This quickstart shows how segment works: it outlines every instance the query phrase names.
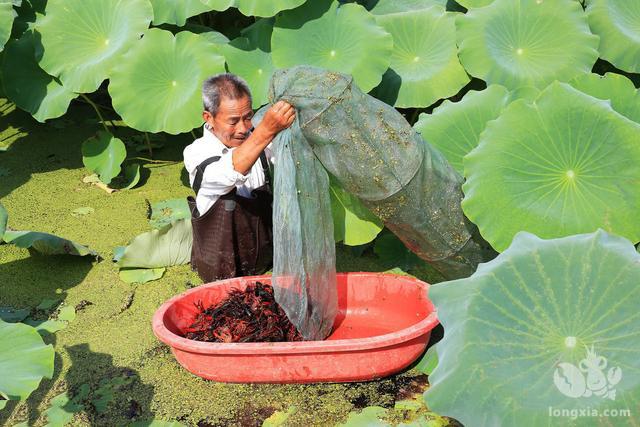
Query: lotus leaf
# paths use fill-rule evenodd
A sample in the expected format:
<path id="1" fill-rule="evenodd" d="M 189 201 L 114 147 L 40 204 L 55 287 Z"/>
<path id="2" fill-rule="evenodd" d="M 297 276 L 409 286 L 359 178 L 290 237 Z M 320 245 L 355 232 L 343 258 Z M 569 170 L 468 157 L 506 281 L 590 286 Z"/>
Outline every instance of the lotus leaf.
<path id="1" fill-rule="evenodd" d="M 365 407 L 359 412 L 351 412 L 346 422 L 338 425 L 341 427 L 390 427 L 390 424 L 381 420 L 381 418 L 385 416 L 387 412 L 384 408 L 377 406 Z"/>
<path id="2" fill-rule="evenodd" d="M 414 127 L 422 136 L 424 140 L 442 152 L 454 168 L 462 175 L 464 174 L 463 165 L 463 157 L 475 148 L 478 144 L 481 132 L 485 129 L 487 122 L 496 119 L 509 101 L 509 92 L 501 85 L 491 85 L 483 91 L 470 91 L 458 102 L 453 102 L 446 100 L 430 114 L 422 113 Z"/>
<path id="3" fill-rule="evenodd" d="M 600 99 L 610 100 L 612 108 L 619 113 L 633 121 L 640 123 L 640 91 L 636 89 L 632 81 L 624 76 L 614 73 L 606 73 L 604 77 L 594 74 L 584 74 L 572 80 L 570 84 L 582 92 Z"/>
<path id="4" fill-rule="evenodd" d="M 190 220 L 183 219 L 175 221 L 161 229 L 151 231 L 141 234 L 134 238 L 128 246 L 123 250 L 116 251 L 117 265 L 121 268 L 154 268 L 185 264 L 190 261 L 192 242 L 192 229 Z"/>
<path id="5" fill-rule="evenodd" d="M 346 192 L 335 180 L 331 180 L 330 191 L 332 213 L 334 225 L 334 238 L 336 242 L 343 241 L 345 245 L 355 246 L 365 244 L 373 241 L 383 228 L 382 222 L 376 217 L 355 197 Z"/>
<path id="6" fill-rule="evenodd" d="M 142 284 L 151 281 L 156 280 L 161 278 L 166 270 L 163 266 L 159 268 L 145 269 L 123 269 L 119 271 L 119 276 L 121 280 L 127 283 L 138 283 Z"/>
<path id="7" fill-rule="evenodd" d="M 212 9 L 201 0 L 150 0 L 153 7 L 153 24 L 158 25 L 164 23 L 174 24 L 180 26 L 185 25 L 187 18 L 206 12 Z"/>
<path id="8" fill-rule="evenodd" d="M 151 204 L 151 214 L 149 220 L 151 226 L 155 228 L 162 228 L 167 225 L 168 225 L 173 221 L 181 219 L 191 219 L 191 214 L 187 200 L 183 198 L 178 199 L 171 199 Z"/>
<path id="9" fill-rule="evenodd" d="M 77 395 L 72 398 L 69 397 L 68 392 L 65 392 L 58 395 L 51 399 L 50 408 L 44 412 L 49 422 L 48 427 L 63 427 L 72 421 L 74 414 L 86 409 L 81 402 L 86 399 L 89 393 L 89 384 L 83 384 L 79 389 Z"/>
<path id="10" fill-rule="evenodd" d="M 467 9 L 470 9 L 482 7 L 486 6 L 492 3 L 495 0 L 456 0 L 459 4 L 463 6 Z M 518 1 L 520 0 L 515 0 Z"/>
<path id="11" fill-rule="evenodd" d="M 268 102 L 268 92 L 271 76 L 274 70 L 271 54 L 262 50 L 255 46 L 246 38 L 238 38 L 223 47 L 223 53 L 228 65 L 229 71 L 240 76 L 246 80 L 251 90 L 253 107 L 257 109 Z"/>
<path id="12" fill-rule="evenodd" d="M 419 257 L 408 249 L 394 234 L 387 230 L 380 234 L 380 236 L 375 240 L 374 253 L 386 264 L 394 265 L 404 271 L 407 271 L 412 269 L 423 262 Z"/>
<path id="13" fill-rule="evenodd" d="M 303 4 L 306 0 L 228 0 L 201 0 L 215 10 L 226 10 L 228 7 L 233 6 L 239 9 L 241 13 L 246 16 L 267 17 L 271 17 L 284 10 L 295 8 Z"/>
<path id="14" fill-rule="evenodd" d="M 43 122 L 48 119 L 59 117 L 66 113 L 70 103 L 77 95 L 62 85 L 41 69 L 36 60 L 35 53 L 35 38 L 32 32 L 26 32 L 17 40 L 10 42 L 6 47 L 2 69 L 3 79 L 6 91 L 6 96 L 20 108 L 30 113 L 36 120 Z"/>
<path id="15" fill-rule="evenodd" d="M 135 187 L 139 183 L 141 175 L 140 174 L 140 164 L 136 163 L 132 163 L 125 167 L 123 181 L 124 179 L 124 185 L 123 189 L 131 189 Z"/>
<path id="16" fill-rule="evenodd" d="M 369 12 L 375 15 L 383 15 L 407 12 L 414 12 L 420 10 L 427 9 L 435 5 L 439 5 L 446 8 L 447 0 L 376 0 Z"/>
<path id="17" fill-rule="evenodd" d="M 105 184 L 109 184 L 120 172 L 122 163 L 126 157 L 126 148 L 123 142 L 119 139 L 106 132 L 100 131 L 98 135 L 85 141 L 82 145 L 82 157 L 83 163 L 89 170 L 98 174 L 101 181 Z"/>
<path id="18" fill-rule="evenodd" d="M 16 309 L 12 307 L 0 307 L 0 320 L 11 323 L 19 322 L 25 319 L 30 313 L 30 309 Z"/>
<path id="19" fill-rule="evenodd" d="M 408 12 L 380 15 L 376 16 L 376 21 L 393 36 L 393 51 L 391 58 L 390 70 L 386 72 L 379 87 L 374 90 L 373 95 L 389 104 L 398 107 L 427 107 L 439 99 L 454 95 L 469 82 L 469 77 L 458 60 L 455 38 L 455 16 L 445 12 L 443 6 L 435 5 L 430 8 Z M 371 10 L 375 14 L 378 6 Z"/>
<path id="20" fill-rule="evenodd" d="M 592 231 L 599 228 L 624 236 L 635 242 L 640 241 L 640 224 L 637 220 L 637 213 L 640 208 L 640 194 L 637 190 L 640 179 L 640 145 L 638 141 L 640 126 L 613 111 L 608 103 L 582 93 L 567 84 L 555 82 L 546 89 L 533 104 L 522 100 L 511 103 L 495 121 L 489 122 L 481 136 L 479 146 L 464 158 L 466 182 L 463 187 L 465 195 L 462 206 L 469 219 L 478 225 L 481 233 L 496 250 L 502 251 L 507 248 L 516 232 L 526 229 L 544 238 L 551 238 Z"/>
<path id="21" fill-rule="evenodd" d="M 162 131 L 173 134 L 189 131 L 202 124 L 202 110 L 201 87 L 203 81 L 211 75 L 224 72 L 224 58 L 215 53 L 216 45 L 211 43 L 203 36 L 184 31 L 174 35 L 167 31 L 153 28 L 147 31 L 142 40 L 138 43 L 122 58 L 120 63 L 114 70 L 109 86 L 114 108 L 129 126 L 141 131 L 158 132 Z"/>
<path id="22" fill-rule="evenodd" d="M 488 84 L 497 83 L 513 89 L 523 86 L 533 86 L 542 89 L 554 80 L 567 81 L 581 73 L 589 73 L 598 56 L 598 37 L 591 34 L 582 8 L 576 1 L 504 0 L 496 0 L 489 6 L 471 10 L 466 14 L 458 16 L 456 21 L 460 60 L 465 68 L 471 75 L 485 80 Z"/>
<path id="23" fill-rule="evenodd" d="M 96 252 L 83 245 L 74 242 L 48 233 L 29 231 L 6 231 L 4 235 L 4 241 L 15 245 L 21 248 L 25 248 L 32 249 L 44 255 L 62 255 L 66 254 L 70 255 L 83 256 L 89 255 L 94 256 L 99 256 Z"/>
<path id="24" fill-rule="evenodd" d="M 256 22 L 241 30 L 242 37 L 247 38 L 250 44 L 265 52 L 271 52 L 271 39 L 275 22 L 275 18 L 263 18 L 256 21 Z"/>
<path id="25" fill-rule="evenodd" d="M 23 322 L 30 326 L 35 328 L 40 335 L 45 336 L 49 334 L 53 334 L 57 332 L 66 328 L 67 322 L 59 320 L 50 319 L 46 320 L 41 320 L 27 319 Z"/>
<path id="26" fill-rule="evenodd" d="M 587 9 L 588 21 L 593 33 L 600 36 L 600 43 L 599 48 L 600 56 L 622 70 L 633 73 L 640 73 L 640 2 L 632 0 L 589 0 Z"/>
<path id="27" fill-rule="evenodd" d="M 640 399 L 640 316 L 637 310 L 637 302 L 640 291 L 640 256 L 626 239 L 600 231 L 545 241 L 527 232 L 518 233 L 509 248 L 494 260 L 484 264 L 470 277 L 432 286 L 428 295 L 438 309 L 438 317 L 445 330 L 444 338 L 436 345 L 439 361 L 429 379 L 430 387 L 425 394 L 427 406 L 437 413 L 455 418 L 467 426 L 567 426 L 570 418 L 549 416 L 555 410 L 603 412 L 609 409 L 630 409 L 630 417 L 574 417 L 571 426 L 637 425 L 640 421 L 637 410 Z"/>
<path id="28" fill-rule="evenodd" d="M 43 377 L 52 378 L 54 363 L 54 351 L 52 345 L 45 345 L 40 336 L 34 328 L 21 323 L 8 323 L 0 320 L 0 396 L 5 399 L 14 400 L 27 398 L 38 386 Z"/>
<path id="29" fill-rule="evenodd" d="M 284 68 L 302 64 L 315 66 L 352 75 L 360 88 L 366 93 L 380 83 L 382 76 L 389 66 L 393 47 L 393 37 L 379 26 L 372 15 L 362 6 L 355 4 L 344 4 L 339 6 L 338 2 L 330 0 L 309 1 L 299 8 L 278 15 L 271 40 L 273 61 L 277 68 Z"/>
<path id="30" fill-rule="evenodd" d="M 75 92 L 86 93 L 95 91 L 105 79 L 110 77 L 113 66 L 122 61 L 122 55 L 134 46 L 153 18 L 153 10 L 148 0 L 48 0 L 44 14 L 38 17 L 36 28 L 41 37 L 42 50 L 39 65 L 49 74 L 59 78 L 65 87 Z"/>
<path id="31" fill-rule="evenodd" d="M 5 0 L 0 0 L 0 51 L 2 51 L 6 42 L 8 41 L 11 34 L 11 30 L 14 19 L 16 15 L 12 5 L 11 1 Z"/>

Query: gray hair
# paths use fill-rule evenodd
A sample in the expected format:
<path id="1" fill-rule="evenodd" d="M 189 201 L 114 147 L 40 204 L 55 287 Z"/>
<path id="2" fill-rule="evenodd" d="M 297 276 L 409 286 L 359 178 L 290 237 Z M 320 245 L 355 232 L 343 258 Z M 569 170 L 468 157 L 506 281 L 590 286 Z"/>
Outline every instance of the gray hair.
<path id="1" fill-rule="evenodd" d="M 247 96 L 251 102 L 251 95 L 250 90 L 245 80 L 231 73 L 222 73 L 211 77 L 204 81 L 202 89 L 202 94 L 204 109 L 214 116 L 217 114 L 222 97 L 230 99 L 239 99 Z"/>

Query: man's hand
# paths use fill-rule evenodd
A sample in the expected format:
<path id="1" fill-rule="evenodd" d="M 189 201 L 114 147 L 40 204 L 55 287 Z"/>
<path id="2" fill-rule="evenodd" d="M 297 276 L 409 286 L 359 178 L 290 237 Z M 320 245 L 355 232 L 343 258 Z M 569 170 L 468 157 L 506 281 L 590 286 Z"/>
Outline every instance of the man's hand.
<path id="1" fill-rule="evenodd" d="M 274 137 L 281 131 L 291 126 L 291 125 L 295 119 L 295 108 L 290 104 L 285 101 L 279 101 L 267 110 L 259 127 L 264 127 L 264 131 Z"/>
<path id="2" fill-rule="evenodd" d="M 275 137 L 281 131 L 289 127 L 295 119 L 295 110 L 293 106 L 284 101 L 279 101 L 267 110 L 261 122 L 250 136 L 238 147 L 233 151 L 232 158 L 233 165 L 235 170 L 243 174 L 247 174 L 262 152 L 265 148 Z"/>

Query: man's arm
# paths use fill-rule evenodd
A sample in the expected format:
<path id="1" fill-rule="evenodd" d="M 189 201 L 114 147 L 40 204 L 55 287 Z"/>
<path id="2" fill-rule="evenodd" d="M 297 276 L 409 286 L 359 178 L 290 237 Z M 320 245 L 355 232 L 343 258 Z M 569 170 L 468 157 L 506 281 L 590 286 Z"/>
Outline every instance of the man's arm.
<path id="1" fill-rule="evenodd" d="M 264 150 L 280 131 L 289 127 L 293 122 L 295 118 L 295 110 L 293 106 L 284 101 L 280 101 L 275 104 L 266 112 L 262 122 L 258 125 L 250 136 L 237 148 L 233 150 L 232 157 L 233 166 L 236 171 L 244 175 L 248 172 Z"/>

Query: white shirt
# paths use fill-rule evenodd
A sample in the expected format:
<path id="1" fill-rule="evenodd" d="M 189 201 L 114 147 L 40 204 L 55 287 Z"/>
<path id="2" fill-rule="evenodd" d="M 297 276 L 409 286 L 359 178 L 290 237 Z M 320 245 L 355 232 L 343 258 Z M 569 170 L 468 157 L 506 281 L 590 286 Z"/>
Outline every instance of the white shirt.
<path id="1" fill-rule="evenodd" d="M 232 152 L 235 148 L 228 148 L 210 131 L 203 127 L 203 136 L 184 148 L 183 155 L 185 167 L 189 174 L 190 184 L 193 187 L 197 166 L 210 157 L 215 156 L 221 156 L 219 160 L 206 167 L 196 201 L 198 212 L 202 215 L 210 209 L 220 196 L 229 193 L 235 187 L 239 196 L 246 197 L 251 197 L 251 191 L 265 184 L 265 175 L 259 158 L 245 176 L 234 169 L 232 161 Z M 273 163 L 273 154 L 271 150 L 271 143 L 265 149 L 265 154 L 269 162 Z"/>

